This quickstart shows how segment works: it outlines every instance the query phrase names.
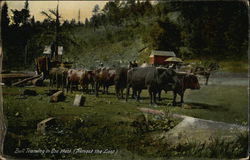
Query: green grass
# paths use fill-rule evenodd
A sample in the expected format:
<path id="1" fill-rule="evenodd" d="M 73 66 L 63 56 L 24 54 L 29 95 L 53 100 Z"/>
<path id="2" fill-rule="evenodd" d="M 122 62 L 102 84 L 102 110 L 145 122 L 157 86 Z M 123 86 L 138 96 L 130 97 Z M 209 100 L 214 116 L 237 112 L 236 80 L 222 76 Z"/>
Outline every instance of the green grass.
<path id="1" fill-rule="evenodd" d="M 202 154 L 197 151 L 203 146 L 193 143 L 180 145 L 180 150 L 171 147 L 167 144 L 159 142 L 155 143 L 147 136 L 158 132 L 165 132 L 174 127 L 180 121 L 165 117 L 154 116 L 142 113 L 136 108 L 145 107 L 160 110 L 167 112 L 182 114 L 200 118 L 247 125 L 247 88 L 235 86 L 222 86 L 210 85 L 204 86 L 199 90 L 187 90 L 184 100 L 186 102 L 182 107 L 178 106 L 171 106 L 172 93 L 163 94 L 163 101 L 157 106 L 153 106 L 149 105 L 148 93 L 145 89 L 142 94 L 142 100 L 139 102 L 129 99 L 129 101 L 119 100 L 115 97 L 113 87 L 110 88 L 110 95 L 105 95 L 101 94 L 97 99 L 94 95 L 86 95 L 86 102 L 84 107 L 79 107 L 73 106 L 74 95 L 81 92 L 68 93 L 65 102 L 53 103 L 48 102 L 50 98 L 45 94 L 48 87 L 3 88 L 4 96 L 4 112 L 8 121 L 8 132 L 5 143 L 5 152 L 13 156 L 24 157 L 30 156 L 34 158 L 40 158 L 45 157 L 54 159 L 63 158 L 72 158 L 72 155 L 66 154 L 60 154 L 38 155 L 34 154 L 28 155 L 13 155 L 13 150 L 17 147 L 24 148 L 28 147 L 49 149 L 54 148 L 80 148 L 115 149 L 121 151 L 114 156 L 124 158 L 124 154 L 137 159 L 141 159 L 153 157 L 165 157 L 178 156 L 185 157 L 189 156 L 200 157 L 227 157 L 227 152 L 236 146 L 241 147 L 240 151 L 234 151 L 229 157 L 238 157 L 240 153 L 246 149 L 241 146 L 241 139 L 234 142 L 235 146 L 231 146 L 227 149 L 219 153 L 210 151 L 211 146 L 207 146 Z M 63 130 L 63 136 L 57 133 L 51 132 L 44 136 L 36 133 L 37 122 L 49 117 L 55 117 L 62 122 Z M 18 99 L 24 89 L 35 89 L 40 95 L 24 99 Z M 115 155 L 91 155 L 92 159 L 99 158 L 111 158 Z M 89 154 L 73 155 L 76 158 L 90 158 Z M 225 147 L 228 143 L 221 142 L 221 148 Z M 188 151 L 189 146 L 194 148 Z"/>
<path id="2" fill-rule="evenodd" d="M 248 72 L 248 67 L 249 67 L 247 59 L 245 60 L 224 60 L 218 61 L 210 60 L 204 59 L 206 60 L 194 59 L 189 59 L 185 60 L 185 62 L 192 63 L 201 64 L 205 62 L 208 62 L 209 61 L 218 63 L 220 68 L 219 67 L 219 71 L 226 72 L 230 72 L 237 73 L 246 72 L 244 73 Z"/>
<path id="3" fill-rule="evenodd" d="M 249 66 L 247 60 L 243 61 L 239 61 L 235 60 L 237 61 L 223 61 L 219 63 L 219 64 L 223 71 L 234 72 L 248 72 L 248 68 Z"/>

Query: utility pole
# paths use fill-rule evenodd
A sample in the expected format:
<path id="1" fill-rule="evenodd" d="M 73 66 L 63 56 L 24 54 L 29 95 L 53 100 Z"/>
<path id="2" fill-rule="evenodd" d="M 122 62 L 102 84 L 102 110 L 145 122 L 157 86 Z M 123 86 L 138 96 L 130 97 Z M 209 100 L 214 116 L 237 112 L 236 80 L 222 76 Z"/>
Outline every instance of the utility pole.
<path id="1" fill-rule="evenodd" d="M 81 24 L 80 19 L 80 10 L 79 8 L 78 15 L 78 25 L 80 25 Z"/>
<path id="2" fill-rule="evenodd" d="M 56 41 L 55 44 L 56 42 L 55 47 L 55 60 L 58 60 L 58 42 L 59 38 L 58 34 L 60 25 L 59 16 L 59 0 L 57 2 L 56 17 L 56 26 L 55 30 L 56 34 L 56 39 L 55 37 Z"/>

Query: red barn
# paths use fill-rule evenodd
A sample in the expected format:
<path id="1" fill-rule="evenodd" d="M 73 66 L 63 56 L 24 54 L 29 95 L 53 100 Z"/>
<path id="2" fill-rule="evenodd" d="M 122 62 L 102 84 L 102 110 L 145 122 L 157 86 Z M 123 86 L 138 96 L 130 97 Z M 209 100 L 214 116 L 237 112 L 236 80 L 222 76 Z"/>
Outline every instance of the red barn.
<path id="1" fill-rule="evenodd" d="M 171 57 L 176 57 L 175 53 L 171 51 L 165 51 L 153 50 L 150 55 L 150 64 L 157 65 L 164 65 L 168 63 L 169 62 L 164 61 L 168 58 Z"/>

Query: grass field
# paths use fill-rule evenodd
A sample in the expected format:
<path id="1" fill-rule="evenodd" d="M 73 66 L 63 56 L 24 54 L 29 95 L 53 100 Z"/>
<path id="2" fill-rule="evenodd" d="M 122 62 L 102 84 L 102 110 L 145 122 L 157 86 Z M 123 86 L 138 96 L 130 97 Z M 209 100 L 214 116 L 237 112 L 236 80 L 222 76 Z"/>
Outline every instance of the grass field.
<path id="1" fill-rule="evenodd" d="M 27 87 L 21 88 L 13 87 L 3 88 L 4 102 L 4 112 L 8 121 L 8 131 L 5 150 L 8 154 L 13 155 L 13 151 L 17 146 L 21 148 L 26 146 L 38 148 L 46 147 L 49 148 L 68 148 L 84 146 L 88 148 L 114 149 L 125 150 L 131 154 L 132 150 L 134 154 L 148 157 L 155 156 L 173 156 L 172 152 L 164 150 L 166 144 L 158 146 L 152 145 L 150 140 L 145 139 L 145 135 L 150 132 L 167 131 L 175 126 L 179 122 L 166 116 L 164 120 L 156 116 L 147 116 L 145 121 L 145 114 L 141 113 L 137 108 L 144 107 L 160 110 L 165 112 L 182 114 L 200 118 L 226 122 L 247 125 L 248 112 L 248 102 L 247 87 L 235 86 L 227 86 L 209 85 L 207 86 L 202 86 L 200 90 L 188 90 L 185 95 L 184 99 L 185 103 L 181 106 L 171 106 L 172 93 L 162 94 L 163 100 L 156 106 L 149 105 L 148 93 L 145 89 L 142 94 L 142 98 L 140 102 L 131 99 L 127 102 L 117 99 L 114 94 L 114 88 L 110 87 L 110 95 L 105 95 L 101 94 L 97 99 L 94 95 L 85 95 L 86 99 L 85 107 L 77 107 L 73 106 L 74 95 L 82 92 L 67 93 L 65 102 L 51 103 L 49 101 L 50 97 L 45 94 L 49 88 L 45 87 Z M 53 133 L 43 136 L 36 133 L 37 123 L 49 117 L 56 117 L 64 123 L 64 134 Z M 39 95 L 35 96 L 31 96 L 24 99 L 20 94 L 26 89 L 36 90 Z M 61 155 L 45 155 L 51 158 L 69 158 L 69 154 L 63 154 Z M 32 154 L 32 158 L 41 158 L 41 155 Z M 75 159 L 83 155 L 75 155 Z M 106 158 L 113 155 L 105 154 Z M 28 156 L 20 154 L 19 157 L 23 157 Z M 84 155 L 85 157 L 90 155 Z M 73 135 L 74 141 L 72 139 Z"/>

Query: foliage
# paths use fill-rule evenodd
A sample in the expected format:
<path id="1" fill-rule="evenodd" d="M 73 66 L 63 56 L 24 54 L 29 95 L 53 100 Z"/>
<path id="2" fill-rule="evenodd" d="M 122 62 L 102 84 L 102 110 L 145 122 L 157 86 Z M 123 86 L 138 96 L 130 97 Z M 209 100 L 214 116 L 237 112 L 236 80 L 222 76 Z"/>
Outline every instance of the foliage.
<path id="1" fill-rule="evenodd" d="M 98 5 L 93 8 L 93 16 L 86 19 L 84 25 L 76 23 L 75 19 L 62 21 L 62 18 L 56 16 L 58 11 L 51 9 L 47 12 L 42 12 L 46 17 L 41 23 L 29 17 L 28 5 L 20 10 L 12 10 L 13 14 L 12 18 L 14 23 L 8 25 L 8 12 L 2 12 L 2 17 L 5 17 L 5 27 L 9 36 L 3 36 L 3 41 L 9 44 L 4 47 L 6 52 L 4 62 L 5 66 L 9 68 L 19 66 L 23 61 L 26 42 L 31 42 L 28 45 L 28 65 L 32 66 L 34 57 L 41 55 L 44 45 L 49 45 L 58 31 L 57 44 L 64 46 L 65 56 L 65 60 L 72 59 L 74 60 L 79 59 L 76 63 L 83 64 L 90 54 L 95 53 L 93 60 L 84 66 L 89 67 L 97 61 L 104 61 L 108 64 L 112 64 L 114 59 L 119 55 L 126 61 L 133 59 L 140 61 L 145 60 L 145 57 L 141 57 L 138 52 L 143 48 L 148 47 L 149 51 L 153 49 L 164 50 L 172 50 L 180 57 L 186 60 L 192 58 L 203 59 L 205 60 L 210 59 L 219 61 L 226 60 L 241 60 L 246 58 L 248 40 L 247 33 L 248 29 L 247 6 L 242 2 L 160 2 L 152 4 L 150 1 L 135 1 L 137 0 L 123 1 L 116 0 L 107 2 L 102 9 Z M 24 37 L 24 39 L 18 39 L 12 38 L 17 36 Z M 14 63 L 13 57 L 20 60 Z M 55 30 L 55 26 L 59 26 L 59 31 Z M 28 19 L 25 26 L 23 19 Z"/>
<path id="2" fill-rule="evenodd" d="M 172 113 L 176 113 L 185 114 L 196 117 L 241 124 L 246 126 L 246 123 L 242 124 L 243 121 L 247 122 L 247 105 L 247 93 L 242 92 L 243 88 L 218 86 L 218 89 L 212 89 L 207 92 L 203 89 L 205 100 L 202 109 L 198 104 L 186 103 L 191 105 L 191 109 L 185 109 L 180 107 L 166 106 L 170 101 L 171 93 L 168 94 L 166 99 L 156 108 L 152 106 L 148 106 L 148 99 L 143 99 L 140 103 L 130 100 L 126 103 L 116 98 L 113 94 L 107 95 L 100 95 L 99 99 L 92 95 L 83 94 L 87 100 L 84 107 L 77 107 L 73 106 L 74 94 L 67 93 L 67 98 L 65 102 L 53 103 L 49 102 L 49 96 L 46 97 L 47 87 L 37 87 L 33 89 L 40 95 L 21 100 L 19 94 L 28 88 L 7 87 L 3 89 L 4 95 L 4 109 L 6 117 L 8 121 L 8 132 L 5 143 L 5 153 L 9 155 L 18 156 L 18 158 L 32 158 L 37 159 L 44 158 L 55 159 L 68 158 L 66 159 L 78 158 L 82 159 L 96 157 L 100 159 L 106 158 L 109 159 L 114 158 L 120 154 L 124 155 L 123 151 L 127 149 L 133 156 L 138 155 L 142 157 L 141 159 L 160 157 L 164 159 L 171 157 L 188 157 L 225 158 L 235 158 L 244 157 L 247 149 L 247 133 L 240 134 L 234 139 L 221 139 L 211 138 L 209 143 L 203 143 L 191 141 L 184 142 L 174 147 L 166 141 L 159 139 L 155 141 L 154 135 L 159 138 L 159 134 L 164 134 L 178 124 L 180 121 L 171 117 Z M 85 149 L 98 149 L 102 150 L 107 149 L 114 149 L 119 151 L 116 155 L 76 154 L 13 154 L 16 147 L 20 148 L 47 149 L 75 149 L 80 148 Z M 37 123 L 49 117 L 57 117 L 56 125 L 49 130 L 46 135 L 41 135 L 36 132 Z M 148 107 L 159 110 L 165 110 L 166 116 L 154 115 L 142 113 L 136 108 L 140 107 Z M 185 96 L 191 101 L 202 98 L 202 93 L 189 93 Z M 148 92 L 142 91 L 142 97 L 146 97 Z M 225 106 L 217 107 L 222 101 Z M 113 86 L 109 92 L 114 93 Z M 223 102 L 223 95 L 227 98 Z M 231 100 L 235 96 L 233 104 Z M 227 92 L 232 97 L 228 97 Z M 78 90 L 77 94 L 81 94 Z"/>

